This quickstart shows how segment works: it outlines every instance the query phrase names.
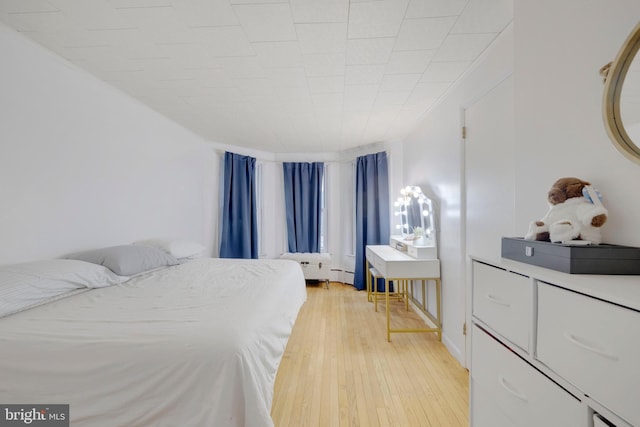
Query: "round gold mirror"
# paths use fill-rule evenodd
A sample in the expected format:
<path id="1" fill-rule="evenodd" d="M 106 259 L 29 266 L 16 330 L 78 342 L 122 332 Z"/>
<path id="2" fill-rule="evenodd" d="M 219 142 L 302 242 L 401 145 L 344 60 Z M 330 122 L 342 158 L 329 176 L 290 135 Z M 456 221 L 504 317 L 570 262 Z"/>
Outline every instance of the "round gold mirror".
<path id="1" fill-rule="evenodd" d="M 605 83 L 603 103 L 603 111 L 605 127 L 609 136 L 617 149 L 628 158 L 640 165 L 640 58 L 638 54 L 640 47 L 640 22 L 628 37 L 614 61 L 604 66 L 600 71 L 605 79 Z"/>

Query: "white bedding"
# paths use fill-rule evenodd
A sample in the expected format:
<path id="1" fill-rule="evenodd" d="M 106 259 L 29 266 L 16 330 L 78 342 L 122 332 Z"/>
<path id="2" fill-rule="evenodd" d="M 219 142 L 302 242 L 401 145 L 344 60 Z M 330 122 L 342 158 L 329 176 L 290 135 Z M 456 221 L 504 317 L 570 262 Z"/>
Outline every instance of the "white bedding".
<path id="1" fill-rule="evenodd" d="M 275 375 L 297 314 L 306 298 L 305 282 L 299 264 L 286 260 L 257 260 L 200 259 L 140 275 L 122 284 L 88 291 L 0 319 L 0 399 L 1 403 L 70 404 L 71 426 L 154 426 L 273 426 L 270 413 Z"/>

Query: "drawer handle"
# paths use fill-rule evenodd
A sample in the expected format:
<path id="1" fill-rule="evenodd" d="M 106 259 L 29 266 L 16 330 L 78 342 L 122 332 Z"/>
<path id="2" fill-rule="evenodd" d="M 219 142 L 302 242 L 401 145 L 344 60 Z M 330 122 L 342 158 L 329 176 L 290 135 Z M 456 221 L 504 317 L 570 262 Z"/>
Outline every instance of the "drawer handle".
<path id="1" fill-rule="evenodd" d="M 488 300 L 496 304 L 501 305 L 506 307 L 510 307 L 512 305 L 511 304 L 501 299 L 490 294 L 487 294 L 486 297 Z"/>
<path id="2" fill-rule="evenodd" d="M 615 361 L 619 360 L 618 356 L 612 354 L 607 352 L 607 351 L 597 347 L 591 344 L 569 332 L 565 332 L 564 336 L 567 340 L 575 345 L 584 349 Z"/>
<path id="3" fill-rule="evenodd" d="M 528 402 L 528 398 L 524 395 L 514 389 L 507 381 L 503 376 L 499 376 L 498 379 L 501 386 L 508 392 L 517 398 L 525 402 Z"/>

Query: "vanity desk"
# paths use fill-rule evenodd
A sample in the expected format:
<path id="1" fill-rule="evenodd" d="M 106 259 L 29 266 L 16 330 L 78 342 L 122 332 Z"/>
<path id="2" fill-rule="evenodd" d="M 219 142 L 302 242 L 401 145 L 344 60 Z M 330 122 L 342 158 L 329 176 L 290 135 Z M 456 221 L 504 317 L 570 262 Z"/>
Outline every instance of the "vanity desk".
<path id="1" fill-rule="evenodd" d="M 440 265 L 439 261 L 435 256 L 435 247 L 423 246 L 417 246 L 399 236 L 392 236 L 390 245 L 366 245 L 367 275 L 367 290 L 375 289 L 375 278 L 384 278 L 387 341 L 391 341 L 391 333 L 420 332 L 436 332 L 440 341 L 442 332 L 441 313 L 441 294 Z M 419 307 L 424 314 L 435 324 L 433 328 L 391 328 L 389 282 L 393 280 L 395 287 L 407 285 L 413 280 L 421 281 L 422 289 L 422 303 Z M 436 290 L 436 311 L 435 315 L 430 312 L 426 303 L 426 285 L 429 280 L 434 281 Z M 406 286 L 412 296 L 411 286 Z"/>
<path id="2" fill-rule="evenodd" d="M 640 426 L 640 402 L 637 389 L 640 379 L 640 276 L 568 274 L 505 259 L 491 261 L 472 256 L 472 337 L 470 381 L 470 418 L 472 427 L 498 426 L 619 427 Z"/>

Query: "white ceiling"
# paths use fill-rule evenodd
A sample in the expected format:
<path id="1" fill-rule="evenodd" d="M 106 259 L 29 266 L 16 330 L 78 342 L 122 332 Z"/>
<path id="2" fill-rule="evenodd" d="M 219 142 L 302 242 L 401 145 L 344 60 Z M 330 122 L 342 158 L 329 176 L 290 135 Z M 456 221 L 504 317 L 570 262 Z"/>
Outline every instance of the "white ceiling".
<path id="1" fill-rule="evenodd" d="M 21 0 L 0 0 L 0 21 L 167 116 L 210 141 L 275 152 L 317 152 L 336 151 L 377 142 L 401 139 L 410 132 L 434 103 L 513 19 L 513 0 Z"/>

